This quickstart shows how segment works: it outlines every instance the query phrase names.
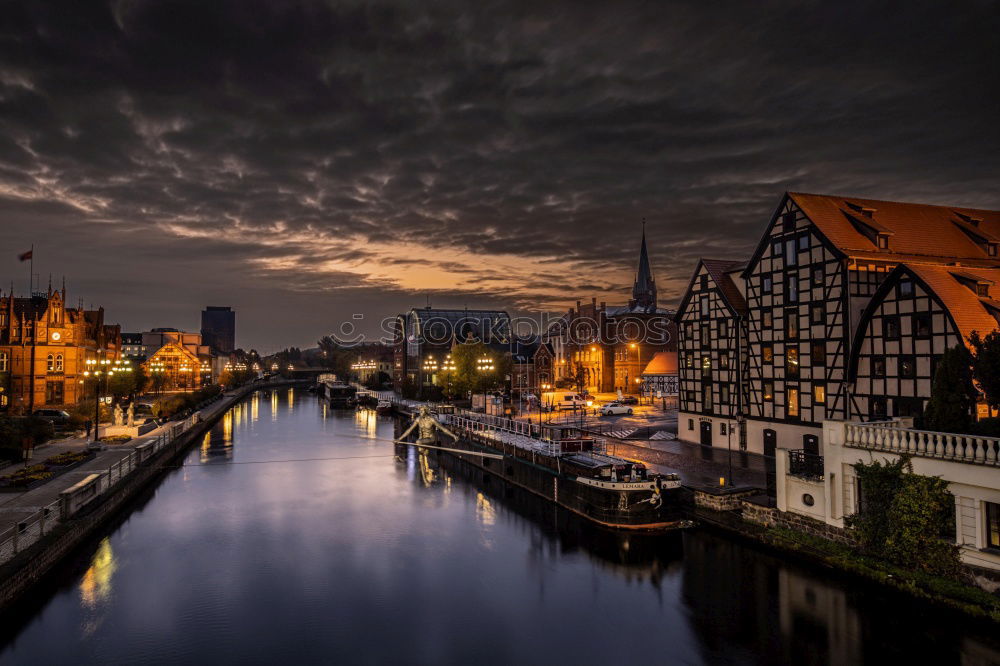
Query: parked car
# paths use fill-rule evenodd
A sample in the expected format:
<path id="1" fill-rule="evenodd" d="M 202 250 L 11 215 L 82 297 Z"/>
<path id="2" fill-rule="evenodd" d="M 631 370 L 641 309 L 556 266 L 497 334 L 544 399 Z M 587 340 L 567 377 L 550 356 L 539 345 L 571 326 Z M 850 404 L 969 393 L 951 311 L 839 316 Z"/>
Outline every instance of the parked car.
<path id="1" fill-rule="evenodd" d="M 60 426 L 68 424 L 70 420 L 70 414 L 65 411 L 57 409 L 38 409 L 32 414 L 36 417 L 49 422 L 56 426 Z"/>
<path id="2" fill-rule="evenodd" d="M 638 399 L 633 396 L 623 396 L 618 402 L 625 405 L 638 405 Z"/>
<path id="3" fill-rule="evenodd" d="M 601 416 L 622 415 L 632 415 L 633 411 L 632 408 L 620 402 L 617 401 L 608 403 L 600 407 L 598 411 Z"/>

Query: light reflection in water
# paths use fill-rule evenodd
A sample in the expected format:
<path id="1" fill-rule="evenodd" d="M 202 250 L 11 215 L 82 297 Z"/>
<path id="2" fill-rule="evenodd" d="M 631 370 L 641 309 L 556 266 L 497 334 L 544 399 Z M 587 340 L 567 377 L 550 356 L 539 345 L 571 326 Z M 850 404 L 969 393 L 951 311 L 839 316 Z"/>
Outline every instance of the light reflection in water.
<path id="1" fill-rule="evenodd" d="M 255 392 L 252 394 L 251 405 L 251 418 L 252 422 L 257 423 L 259 416 L 259 412 L 260 396 L 259 392 Z"/>
<path id="2" fill-rule="evenodd" d="M 289 387 L 287 393 L 287 408 L 289 413 L 293 412 L 294 394 L 294 388 Z"/>
<path id="3" fill-rule="evenodd" d="M 421 477 L 425 487 L 428 487 L 434 484 L 437 479 L 436 471 L 431 467 L 428 452 L 422 449 L 419 453 L 419 464 Z"/>
<path id="4" fill-rule="evenodd" d="M 477 492 L 476 501 L 476 515 L 480 522 L 485 525 L 491 526 L 496 523 L 496 510 L 489 499 L 481 492 Z"/>
<path id="5" fill-rule="evenodd" d="M 96 607 L 98 603 L 108 601 L 112 591 L 112 578 L 117 566 L 111 546 L 110 538 L 104 538 L 99 545 L 92 559 L 89 567 L 84 574 L 79 586 L 81 600 L 84 605 L 90 608 Z"/>
<path id="6" fill-rule="evenodd" d="M 277 390 L 273 390 L 271 393 L 271 418 L 272 422 L 276 422 L 278 419 L 278 399 Z"/>
<path id="7" fill-rule="evenodd" d="M 354 412 L 355 418 L 355 422 L 359 430 L 364 433 L 368 438 L 375 438 L 378 423 L 377 416 L 373 409 L 359 409 Z"/>

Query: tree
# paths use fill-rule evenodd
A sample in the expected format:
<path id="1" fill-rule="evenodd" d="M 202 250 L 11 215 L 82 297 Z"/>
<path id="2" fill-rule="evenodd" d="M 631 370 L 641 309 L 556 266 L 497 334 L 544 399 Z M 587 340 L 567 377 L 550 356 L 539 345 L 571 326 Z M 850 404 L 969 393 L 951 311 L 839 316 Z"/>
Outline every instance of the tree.
<path id="1" fill-rule="evenodd" d="M 933 574 L 955 576 L 960 570 L 959 548 L 953 544 L 955 520 L 954 498 L 948 490 L 948 483 L 939 478 L 913 474 L 909 456 L 903 456 L 893 462 L 858 463 L 854 465 L 861 499 L 858 513 L 847 517 L 846 524 L 855 530 L 862 549 L 869 554 L 887 560 L 907 569 L 918 570 Z"/>
<path id="2" fill-rule="evenodd" d="M 468 341 L 454 345 L 451 355 L 455 370 L 448 373 L 448 379 L 452 385 L 455 395 L 464 395 L 468 393 L 478 393 L 503 388 L 511 370 L 511 361 L 509 355 L 489 347 L 483 343 Z"/>
<path id="3" fill-rule="evenodd" d="M 581 362 L 574 362 L 572 374 L 570 377 L 571 384 L 578 393 L 582 393 L 586 386 L 586 371 Z"/>
<path id="4" fill-rule="evenodd" d="M 977 331 L 973 331 L 969 338 L 970 344 L 974 353 L 974 358 L 972 362 L 972 375 L 985 395 L 987 403 L 992 407 L 1000 407 L 1000 334 L 996 331 L 988 333 L 985 337 L 981 337 Z"/>
<path id="5" fill-rule="evenodd" d="M 351 375 L 351 365 L 357 362 L 359 355 L 359 349 L 344 347 L 330 336 L 325 336 L 318 341 L 323 365 L 327 368 L 341 380 L 347 380 Z"/>
<path id="6" fill-rule="evenodd" d="M 945 351 L 938 364 L 932 387 L 932 393 L 925 412 L 925 426 L 930 429 L 945 432 L 960 433 L 967 432 L 972 421 L 972 415 L 978 394 L 973 382 L 971 354 L 964 345 L 960 344 Z"/>

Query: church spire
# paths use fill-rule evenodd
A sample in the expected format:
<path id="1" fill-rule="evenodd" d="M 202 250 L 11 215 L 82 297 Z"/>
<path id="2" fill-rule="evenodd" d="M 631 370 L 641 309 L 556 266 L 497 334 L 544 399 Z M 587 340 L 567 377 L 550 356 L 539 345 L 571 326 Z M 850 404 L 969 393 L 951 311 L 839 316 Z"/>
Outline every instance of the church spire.
<path id="1" fill-rule="evenodd" d="M 635 280 L 630 308 L 656 309 L 656 288 L 649 262 L 645 233 L 646 219 L 642 219 L 642 235 L 638 269 Z"/>

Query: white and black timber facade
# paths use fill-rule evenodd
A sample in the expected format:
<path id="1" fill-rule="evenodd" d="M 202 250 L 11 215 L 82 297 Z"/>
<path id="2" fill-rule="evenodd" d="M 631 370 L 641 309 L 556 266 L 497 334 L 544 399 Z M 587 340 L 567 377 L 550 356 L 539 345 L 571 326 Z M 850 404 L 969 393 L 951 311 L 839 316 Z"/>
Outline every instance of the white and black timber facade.
<path id="1" fill-rule="evenodd" d="M 775 447 L 822 453 L 821 425 L 824 420 L 923 415 L 937 359 L 945 349 L 967 339 L 973 329 L 985 334 L 998 326 L 990 289 L 1000 274 L 1000 212 L 807 194 L 787 193 L 772 216 L 761 239 L 742 272 L 736 272 L 737 262 L 701 260 L 677 313 L 681 370 L 678 437 L 688 441 L 770 454 Z M 740 294 L 745 304 L 743 313 L 721 294 Z M 729 433 L 737 422 L 743 422 L 734 436 Z"/>

